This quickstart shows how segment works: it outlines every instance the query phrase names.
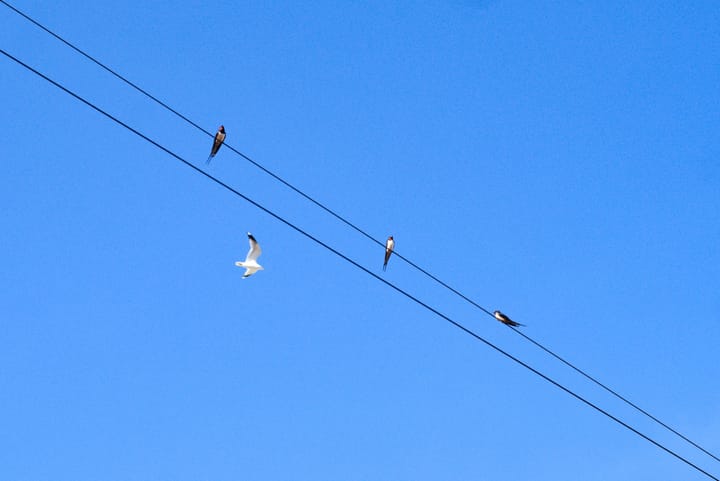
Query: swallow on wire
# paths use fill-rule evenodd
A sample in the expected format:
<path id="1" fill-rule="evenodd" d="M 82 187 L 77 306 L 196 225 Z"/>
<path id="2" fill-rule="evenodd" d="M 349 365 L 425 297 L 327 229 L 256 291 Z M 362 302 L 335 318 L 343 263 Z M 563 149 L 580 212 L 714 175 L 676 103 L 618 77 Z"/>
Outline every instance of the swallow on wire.
<path id="1" fill-rule="evenodd" d="M 206 159 L 206 164 L 209 164 L 211 159 L 215 156 L 222 145 L 226 137 L 225 129 L 222 124 L 215 135 L 211 152 L 207 160 Z"/>
<path id="2" fill-rule="evenodd" d="M 383 267 L 383 271 L 385 271 L 389 260 L 392 253 L 394 249 L 395 243 L 393 236 L 392 235 L 388 237 L 385 246 L 386 247 Z"/>
<path id="3" fill-rule="evenodd" d="M 499 321 L 506 325 L 513 327 L 524 326 L 524 325 L 516 322 L 509 318 L 509 317 L 498 310 L 495 310 L 493 316 Z"/>

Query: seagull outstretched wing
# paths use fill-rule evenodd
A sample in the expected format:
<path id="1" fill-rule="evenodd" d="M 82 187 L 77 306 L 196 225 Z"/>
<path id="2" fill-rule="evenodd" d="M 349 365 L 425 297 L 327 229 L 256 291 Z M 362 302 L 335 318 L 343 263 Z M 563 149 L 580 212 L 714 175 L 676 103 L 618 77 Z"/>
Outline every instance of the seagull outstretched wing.
<path id="1" fill-rule="evenodd" d="M 258 257 L 261 255 L 262 251 L 260 246 L 250 232 L 248 236 L 250 247 L 250 249 L 247 254 L 245 262 L 253 261 L 257 261 Z"/>

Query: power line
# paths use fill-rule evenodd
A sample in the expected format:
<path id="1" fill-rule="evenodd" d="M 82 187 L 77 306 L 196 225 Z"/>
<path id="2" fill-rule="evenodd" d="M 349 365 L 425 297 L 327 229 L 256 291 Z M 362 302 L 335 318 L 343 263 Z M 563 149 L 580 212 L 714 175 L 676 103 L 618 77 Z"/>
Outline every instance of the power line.
<path id="1" fill-rule="evenodd" d="M 4 0 L 0 0 L 6 6 L 27 20 L 100 67 L 126 84 L 144 95 L 200 131 L 213 138 L 215 134 L 207 130 L 131 81 L 40 23 Z M 224 142 L 225 147 L 237 154 L 270 176 L 356 231 L 378 245 L 384 247 L 384 243 L 371 235 L 364 230 L 282 178 L 228 143 Z M 427 271 L 399 253 L 394 251 L 394 255 L 443 286 L 492 316 L 491 312 L 474 303 L 468 298 Z"/>
<path id="2" fill-rule="evenodd" d="M 215 135 L 193 121 L 87 53 L 4 0 L 0 0 L 6 6 L 24 18 L 125 83 L 210 137 Z M 619 399 L 720 463 L 720 458 L 676 430 L 590 375 L 551 350 L 514 327 L 509 326 L 516 333 L 606 391 Z M 378 245 L 385 247 L 383 242 L 374 238 L 364 230 L 293 185 L 248 156 L 225 142 L 225 147 L 237 154 L 270 176 L 356 231 Z M 471 299 L 398 252 L 394 251 L 395 256 L 480 310 L 494 318 L 492 312 Z"/>
<path id="3" fill-rule="evenodd" d="M 566 365 L 591 381 L 646 416 L 698 449 L 718 461 L 720 461 L 720 459 L 713 454 L 651 414 L 596 379 L 582 370 L 578 368 L 563 358 L 514 327 L 508 326 L 518 334 L 550 355 Z"/>
<path id="4" fill-rule="evenodd" d="M 250 198 L 219 179 L 209 174 L 167 148 L 75 93 L 0 48 L 1 53 L 18 64 L 131 132 L 232 193 L 344 260 L 447 322 L 526 369 L 622 426 L 713 480 L 720 481 L 720 479 L 668 448 L 566 387 L 481 336 L 408 292 L 381 277 L 306 231 Z"/>
<path id="5" fill-rule="evenodd" d="M 208 136 L 213 137 L 215 135 L 165 103 L 84 51 L 13 6 L 4 0 L 0 0 L 4 4 L 9 8 L 24 18 L 60 41 L 123 82 L 133 88 L 183 120 Z M 312 197 L 308 195 L 248 156 L 225 142 L 224 144 L 226 148 L 236 153 L 255 166 L 306 199 L 374 242 L 382 246 L 385 246 L 381 241 L 377 240 L 369 234 Z M 395 253 L 397 257 L 404 259 L 412 265 L 408 260 Z"/>

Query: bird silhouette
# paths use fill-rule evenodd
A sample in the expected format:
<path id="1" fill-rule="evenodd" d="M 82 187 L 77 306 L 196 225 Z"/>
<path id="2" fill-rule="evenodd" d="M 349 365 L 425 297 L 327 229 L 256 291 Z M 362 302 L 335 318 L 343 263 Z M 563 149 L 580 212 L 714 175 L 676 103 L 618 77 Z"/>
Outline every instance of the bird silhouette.
<path id="1" fill-rule="evenodd" d="M 211 152 L 209 156 L 206 161 L 206 164 L 209 164 L 211 159 L 215 156 L 222 145 L 226 137 L 225 129 L 222 124 L 215 135 Z"/>

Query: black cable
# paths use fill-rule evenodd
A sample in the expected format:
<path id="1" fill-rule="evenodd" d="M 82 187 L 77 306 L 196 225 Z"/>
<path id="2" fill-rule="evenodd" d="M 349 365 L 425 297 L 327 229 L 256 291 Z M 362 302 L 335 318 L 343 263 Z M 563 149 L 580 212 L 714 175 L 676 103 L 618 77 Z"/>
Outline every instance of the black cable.
<path id="1" fill-rule="evenodd" d="M 0 2 L 24 18 L 60 41 L 106 71 L 163 107 L 197 129 L 209 136 L 214 138 L 214 134 L 207 130 L 140 87 L 90 55 L 63 38 L 4 0 L 0 0 Z M 377 240 L 363 230 L 332 210 L 294 186 L 262 165 L 240 151 L 236 149 L 226 142 L 224 142 L 225 147 L 239 155 L 258 168 L 306 199 L 374 242 L 384 247 L 383 243 Z M 396 253 L 397 257 L 407 260 Z"/>
<path id="2" fill-rule="evenodd" d="M 564 359 L 563 358 L 523 333 L 517 327 L 508 326 L 518 334 L 544 351 L 557 359 L 594 383 L 654 421 L 701 451 L 720 462 L 720 459 L 713 454 L 651 414 L 624 397 L 618 393 Z"/>
<path id="3" fill-rule="evenodd" d="M 106 71 L 144 95 L 208 136 L 215 138 L 213 134 L 137 85 L 73 44 L 63 38 L 4 0 L 0 0 L 6 6 L 24 18 L 60 41 Z M 226 142 L 224 142 L 225 147 L 234 152 L 270 176 L 356 231 L 380 246 L 385 247 L 385 244 L 328 207 L 302 191 L 242 152 L 236 149 Z M 469 302 L 472 301 L 430 273 L 396 251 L 393 251 L 394 255 L 451 291 Z M 476 304 L 475 305 L 490 315 L 493 314 Z"/>
<path id="4" fill-rule="evenodd" d="M 379 281 L 423 307 L 457 328 L 540 377 L 583 403 L 599 412 L 627 429 L 710 478 L 716 481 L 720 480 L 698 466 L 586 399 L 509 353 L 479 335 L 401 288 L 377 275 L 373 272 L 294 224 L 238 191 L 229 185 L 199 168 L 162 145 L 83 98 L 0 48 L 2 54 L 76 99 L 178 160 L 187 166 L 281 222 Z"/>
<path id="5" fill-rule="evenodd" d="M 214 137 L 214 135 L 154 96 L 82 50 L 8 3 L 4 0 L 0 0 L 5 5 L 29 21 L 127 84 L 210 137 Z M 720 458 L 707 450 L 618 393 L 527 335 L 514 328 L 515 332 L 544 351 L 557 359 L 600 387 L 618 398 L 712 458 L 720 462 Z M 226 147 L 289 188 L 377 244 L 384 247 L 383 243 L 332 210 L 294 186 L 232 146 L 226 143 Z M 488 310 L 399 253 L 394 251 L 396 256 L 439 284 L 490 316 L 494 317 L 492 313 Z"/>
<path id="6" fill-rule="evenodd" d="M 87 53 L 63 38 L 4 0 L 0 0 L 6 6 L 24 18 L 60 41 L 111 74 L 210 137 L 215 137 L 212 133 L 206 130 L 196 123 Z M 589 380 L 698 449 L 719 462 L 720 458 L 654 416 L 557 354 L 514 327 L 509 326 L 518 334 L 536 346 L 571 368 Z M 225 143 L 227 148 L 239 155 L 258 168 L 356 231 L 375 243 L 384 247 L 384 244 L 354 224 L 288 182 L 230 145 Z M 477 303 L 398 252 L 394 251 L 395 256 L 404 261 L 417 270 L 488 315 L 494 318 L 493 314 L 487 309 Z"/>

